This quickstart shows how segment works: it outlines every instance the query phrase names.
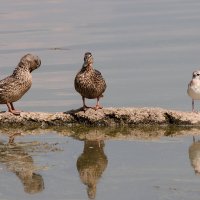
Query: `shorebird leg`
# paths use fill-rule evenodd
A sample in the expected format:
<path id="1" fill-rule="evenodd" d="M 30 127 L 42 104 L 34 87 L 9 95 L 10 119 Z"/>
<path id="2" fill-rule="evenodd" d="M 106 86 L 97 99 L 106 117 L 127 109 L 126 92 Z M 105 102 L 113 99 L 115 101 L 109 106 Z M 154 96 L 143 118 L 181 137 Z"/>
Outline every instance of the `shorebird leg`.
<path id="1" fill-rule="evenodd" d="M 197 111 L 195 111 L 194 106 L 194 99 L 192 99 L 192 112 L 196 113 L 200 113 Z"/>
<path id="2" fill-rule="evenodd" d="M 97 103 L 95 107 L 92 108 L 95 110 L 102 109 L 104 107 L 100 106 L 99 101 L 100 97 L 97 97 Z"/>
<path id="3" fill-rule="evenodd" d="M 195 112 L 194 107 L 194 99 L 192 99 L 192 112 Z"/>
<path id="4" fill-rule="evenodd" d="M 15 110 L 13 103 L 6 103 L 7 107 L 8 107 L 8 111 L 15 115 L 20 115 L 20 112 L 22 111 Z"/>
<path id="5" fill-rule="evenodd" d="M 192 112 L 194 112 L 194 99 L 192 99 Z"/>

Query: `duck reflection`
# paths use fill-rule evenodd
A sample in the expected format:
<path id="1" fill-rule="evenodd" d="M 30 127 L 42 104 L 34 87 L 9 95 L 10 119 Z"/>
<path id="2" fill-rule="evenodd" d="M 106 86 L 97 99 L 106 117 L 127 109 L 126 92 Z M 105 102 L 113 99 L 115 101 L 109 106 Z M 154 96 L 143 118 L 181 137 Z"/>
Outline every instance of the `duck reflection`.
<path id="1" fill-rule="evenodd" d="M 189 148 L 189 156 L 192 167 L 194 168 L 195 174 L 200 175 L 200 143 L 199 139 L 198 141 L 195 141 L 195 137 L 193 137 L 193 143 Z"/>
<path id="2" fill-rule="evenodd" d="M 93 141 L 87 140 L 85 141 L 84 142 L 84 148 L 83 152 L 79 157 L 77 161 L 77 170 L 78 170 L 81 181 L 87 186 L 87 192 L 88 196 L 90 199 L 94 199 L 96 195 L 96 190 L 97 184 L 107 166 L 108 161 L 106 156 L 104 152 L 104 141 Z"/>
<path id="3" fill-rule="evenodd" d="M 40 192 L 44 189 L 44 183 L 43 179 L 41 175 L 35 173 L 36 169 L 32 157 L 27 153 L 23 147 L 17 144 L 15 144 L 14 140 L 17 135 L 20 135 L 18 134 L 14 134 L 9 136 L 9 142 L 5 144 L 2 142 L 0 142 L 0 162 L 4 164 L 8 170 L 16 174 L 16 175 L 21 181 L 24 187 L 24 191 L 28 193 L 32 194 Z"/>

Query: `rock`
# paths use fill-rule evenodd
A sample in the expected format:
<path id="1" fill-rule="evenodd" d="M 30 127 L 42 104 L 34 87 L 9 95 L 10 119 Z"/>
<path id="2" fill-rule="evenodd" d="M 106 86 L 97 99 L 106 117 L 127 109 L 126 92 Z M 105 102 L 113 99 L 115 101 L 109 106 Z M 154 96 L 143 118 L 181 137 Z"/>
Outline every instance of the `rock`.
<path id="1" fill-rule="evenodd" d="M 31 112 L 21 112 L 20 116 L 16 116 L 8 112 L 0 112 L 0 126 L 19 126 L 23 125 L 28 126 L 37 126 L 41 127 L 56 126 L 67 126 L 78 125 L 82 124 L 92 126 L 110 126 L 108 127 L 117 126 L 122 126 L 129 125 L 127 126 L 140 125 L 171 125 L 169 124 L 178 125 L 187 125 L 200 126 L 200 113 L 185 112 L 172 110 L 168 110 L 160 108 L 106 108 L 95 111 L 94 109 L 89 109 L 84 112 L 79 109 L 77 110 L 72 110 L 65 112 L 53 113 Z"/>

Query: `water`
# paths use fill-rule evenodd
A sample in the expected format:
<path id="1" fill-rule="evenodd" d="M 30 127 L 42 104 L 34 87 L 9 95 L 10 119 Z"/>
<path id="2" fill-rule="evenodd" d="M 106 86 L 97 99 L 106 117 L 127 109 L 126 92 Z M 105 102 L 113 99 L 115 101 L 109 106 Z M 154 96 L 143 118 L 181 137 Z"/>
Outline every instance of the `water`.
<path id="1" fill-rule="evenodd" d="M 191 78 L 192 72 L 199 68 L 200 32 L 199 24 L 200 18 L 200 2 L 195 0 L 104 0 L 100 1 L 78 0 L 52 0 L 32 1 L 18 0 L 14 1 L 9 0 L 1 2 L 0 11 L 0 79 L 11 74 L 14 68 L 24 54 L 29 53 L 37 54 L 42 59 L 42 66 L 37 70 L 33 72 L 33 85 L 31 89 L 20 101 L 16 102 L 16 107 L 25 111 L 60 112 L 82 106 L 80 95 L 75 92 L 73 82 L 75 75 L 83 63 L 83 56 L 86 51 L 91 51 L 95 60 L 95 68 L 101 71 L 106 80 L 108 87 L 101 102 L 104 107 L 135 107 L 153 106 L 187 111 L 191 110 L 191 100 L 186 93 L 187 85 Z M 191 165 L 188 152 L 192 141 L 192 136 L 175 138 L 164 137 L 155 141 L 133 139 L 129 141 L 122 138 L 114 140 L 93 141 L 87 146 L 86 141 L 78 140 L 48 131 L 50 133 L 33 136 L 19 137 L 15 139 L 16 145 L 7 145 L 8 138 L 1 134 L 0 199 L 86 199 L 90 198 L 103 199 L 198 199 L 200 179 L 198 175 L 194 173 L 195 164 Z M 198 148 L 194 147 L 195 161 L 198 169 Z M 0 110 L 7 110 L 6 105 L 1 105 Z M 84 145 L 87 150 L 85 156 L 83 152 Z M 89 104 L 95 104 L 95 100 L 90 100 Z M 87 185 L 91 186 L 87 193 Z M 79 167 L 76 166 L 79 158 Z"/>
<path id="2" fill-rule="evenodd" d="M 1 135 L 0 150 L 0 199 L 53 199 L 110 199 L 123 199 L 127 200 L 134 199 L 194 199 L 198 199 L 199 195 L 200 178 L 198 173 L 200 149 L 199 137 L 197 135 L 194 143 L 192 136 L 171 138 L 163 137 L 161 139 L 147 140 L 136 140 L 118 141 L 117 138 L 113 140 L 77 140 L 70 137 L 49 132 L 41 135 L 16 136 L 11 138 L 12 144 L 8 144 L 8 139 L 5 135 Z"/>
<path id="3" fill-rule="evenodd" d="M 16 105 L 25 111 L 46 111 L 50 112 L 63 111 L 78 107 L 82 104 L 80 95 L 75 92 L 73 84 L 74 76 L 80 68 L 83 62 L 83 56 L 86 51 L 92 51 L 95 61 L 95 67 L 101 71 L 105 78 L 108 86 L 102 104 L 106 106 L 155 106 L 180 110 L 191 110 L 191 101 L 186 93 L 187 85 L 194 70 L 199 68 L 200 31 L 199 24 L 200 15 L 199 10 L 200 2 L 193 0 L 169 0 L 139 0 L 96 1 L 82 0 L 71 1 L 63 0 L 55 1 L 51 0 L 35 1 L 26 1 L 22 0 L 14 1 L 9 0 L 1 3 L 0 12 L 0 51 L 1 67 L 0 79 L 10 74 L 23 55 L 29 52 L 39 55 L 42 60 L 42 67 L 33 73 L 33 85 L 30 91 Z M 7 109 L 1 105 L 2 110 Z M 89 104 L 95 104 L 94 100 Z"/>

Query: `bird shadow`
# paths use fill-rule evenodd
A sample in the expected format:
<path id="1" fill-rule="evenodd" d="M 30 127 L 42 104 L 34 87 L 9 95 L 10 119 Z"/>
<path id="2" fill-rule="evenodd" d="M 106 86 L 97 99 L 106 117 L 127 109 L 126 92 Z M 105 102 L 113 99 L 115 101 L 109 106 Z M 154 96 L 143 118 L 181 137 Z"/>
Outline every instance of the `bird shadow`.
<path id="1" fill-rule="evenodd" d="M 81 111 L 85 111 L 84 112 L 87 110 L 82 107 L 81 107 L 77 109 L 72 109 L 68 111 L 62 112 L 65 114 L 73 114 L 77 113 Z"/>
<path id="2" fill-rule="evenodd" d="M 93 110 L 97 111 L 92 107 L 81 107 L 77 109 L 72 109 L 68 111 L 62 112 L 65 114 L 75 114 L 82 111 L 82 112 L 86 113 L 85 112 L 89 110 Z"/>

